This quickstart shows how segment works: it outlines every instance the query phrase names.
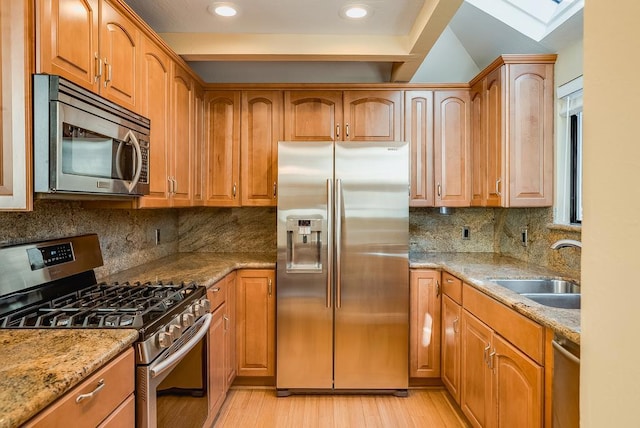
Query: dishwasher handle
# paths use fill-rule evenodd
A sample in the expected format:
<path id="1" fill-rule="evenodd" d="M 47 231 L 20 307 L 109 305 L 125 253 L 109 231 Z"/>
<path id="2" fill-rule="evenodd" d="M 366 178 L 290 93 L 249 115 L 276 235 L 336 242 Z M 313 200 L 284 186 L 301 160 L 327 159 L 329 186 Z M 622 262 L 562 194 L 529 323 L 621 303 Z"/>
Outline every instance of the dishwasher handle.
<path id="1" fill-rule="evenodd" d="M 560 353 L 566 358 L 570 360 L 572 362 L 579 365 L 580 363 L 580 358 L 579 358 L 569 351 L 559 342 L 555 340 L 552 340 L 552 346 Z"/>

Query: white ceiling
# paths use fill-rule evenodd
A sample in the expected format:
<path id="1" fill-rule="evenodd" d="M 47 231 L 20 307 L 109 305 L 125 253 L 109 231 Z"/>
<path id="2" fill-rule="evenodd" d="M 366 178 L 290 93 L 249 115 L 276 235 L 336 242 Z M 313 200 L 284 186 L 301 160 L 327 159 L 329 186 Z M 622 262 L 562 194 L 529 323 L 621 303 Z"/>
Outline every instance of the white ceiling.
<path id="1" fill-rule="evenodd" d="M 502 53 L 539 53 L 556 52 L 565 44 L 582 37 L 582 11 L 571 15 L 567 21 L 538 41 L 528 37 L 505 22 L 504 16 L 497 18 L 483 10 L 501 3 L 552 2 L 547 0 L 231 0 L 240 9 L 237 16 L 226 20 L 211 14 L 206 9 L 216 0 L 125 0 L 206 82 L 217 83 L 305 83 L 329 82 L 334 83 L 407 81 L 416 82 L 458 82 L 467 80 Z M 361 22 L 340 17 L 340 11 L 346 4 L 366 4 L 373 13 Z M 507 5 L 519 12 L 523 9 Z"/>

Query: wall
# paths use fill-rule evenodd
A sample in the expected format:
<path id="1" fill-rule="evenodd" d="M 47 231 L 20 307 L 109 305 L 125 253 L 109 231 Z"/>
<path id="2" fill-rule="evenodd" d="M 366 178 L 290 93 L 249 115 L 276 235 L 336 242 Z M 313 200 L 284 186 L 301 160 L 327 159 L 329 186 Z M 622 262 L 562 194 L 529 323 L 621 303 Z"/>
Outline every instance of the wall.
<path id="1" fill-rule="evenodd" d="M 558 57 L 555 65 L 554 74 L 554 78 L 556 87 L 564 84 L 583 74 L 583 40 L 581 39 L 557 51 Z"/>
<path id="2" fill-rule="evenodd" d="M 638 329 L 640 325 L 640 288 L 638 284 L 638 243 L 640 239 L 640 145 L 638 141 L 638 100 L 640 96 L 638 77 L 640 42 L 640 3 L 635 0 L 622 0 L 615 2 L 585 1 L 584 52 L 584 191 L 583 258 L 582 281 L 583 285 L 581 320 L 581 427 L 586 428 L 638 426 L 638 404 L 640 400 L 640 375 Z"/>
<path id="3" fill-rule="evenodd" d="M 80 202 L 52 201 L 35 200 L 34 211 L 20 213 L 0 212 L 0 245 L 7 245 L 31 241 L 42 240 L 89 233 L 98 233 L 104 262 L 104 267 L 95 270 L 98 278 L 177 252 L 178 213 L 174 210 L 112 210 L 84 209 Z M 156 247 L 153 233 L 155 228 L 161 228 L 161 244 Z"/>

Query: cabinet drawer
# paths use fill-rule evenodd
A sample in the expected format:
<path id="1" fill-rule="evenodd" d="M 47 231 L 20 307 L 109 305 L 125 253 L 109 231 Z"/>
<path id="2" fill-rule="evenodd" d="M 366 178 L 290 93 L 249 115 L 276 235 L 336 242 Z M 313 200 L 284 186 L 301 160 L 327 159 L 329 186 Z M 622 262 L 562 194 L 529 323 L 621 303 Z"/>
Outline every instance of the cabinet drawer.
<path id="1" fill-rule="evenodd" d="M 526 317 L 518 313 L 487 295 L 467 284 L 463 284 L 463 307 L 489 326 L 539 364 L 544 366 L 544 331 L 543 327 Z"/>
<path id="2" fill-rule="evenodd" d="M 462 304 L 462 281 L 456 277 L 448 273 L 443 271 L 442 274 L 442 278 L 443 294 L 447 295 L 458 304 Z"/>
<path id="3" fill-rule="evenodd" d="M 213 312 L 226 300 L 227 286 L 226 277 L 219 281 L 208 288 L 207 292 L 207 296 L 210 302 L 211 306 L 211 312 Z"/>
<path id="4" fill-rule="evenodd" d="M 26 427 L 56 427 L 65 428 L 70 426 L 79 427 L 96 427 L 128 397 L 134 392 L 134 371 L 135 365 L 133 348 L 124 353 L 66 394 L 26 424 Z M 92 397 L 84 399 L 78 403 L 76 399 L 83 394 L 89 394 L 98 388 L 101 380 L 104 386 Z"/>

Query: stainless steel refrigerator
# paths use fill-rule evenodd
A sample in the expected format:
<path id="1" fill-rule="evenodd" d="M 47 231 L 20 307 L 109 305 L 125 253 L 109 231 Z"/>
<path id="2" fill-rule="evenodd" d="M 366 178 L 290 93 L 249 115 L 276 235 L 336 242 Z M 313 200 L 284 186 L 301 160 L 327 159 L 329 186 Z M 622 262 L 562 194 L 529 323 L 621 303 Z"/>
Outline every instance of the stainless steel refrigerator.
<path id="1" fill-rule="evenodd" d="M 409 286 L 408 273 L 408 205 L 409 199 L 408 146 L 406 142 L 295 142 L 279 142 L 278 150 L 277 279 L 277 361 L 276 382 L 279 396 L 306 390 L 388 390 L 404 396 L 408 385 Z"/>

